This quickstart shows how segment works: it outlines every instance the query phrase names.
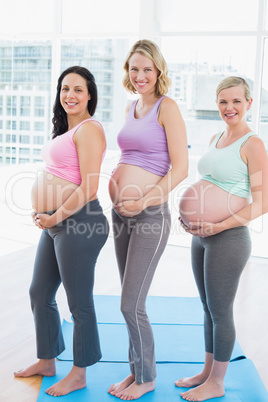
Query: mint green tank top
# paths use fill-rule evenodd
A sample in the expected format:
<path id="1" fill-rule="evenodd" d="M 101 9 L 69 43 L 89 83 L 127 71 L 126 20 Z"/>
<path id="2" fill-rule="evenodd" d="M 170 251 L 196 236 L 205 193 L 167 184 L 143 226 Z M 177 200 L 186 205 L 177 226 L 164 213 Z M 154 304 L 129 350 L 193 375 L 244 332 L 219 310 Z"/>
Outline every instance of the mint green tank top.
<path id="1" fill-rule="evenodd" d="M 217 142 L 223 133 L 221 131 L 215 138 L 211 144 L 207 152 L 199 159 L 197 166 L 199 174 L 201 175 L 203 180 L 210 181 L 229 193 L 236 195 L 243 198 L 250 198 L 251 195 L 248 168 L 247 164 L 243 161 L 240 154 L 240 150 L 242 146 L 249 137 L 256 135 L 254 132 L 250 132 L 245 135 L 227 147 L 216 149 Z"/>

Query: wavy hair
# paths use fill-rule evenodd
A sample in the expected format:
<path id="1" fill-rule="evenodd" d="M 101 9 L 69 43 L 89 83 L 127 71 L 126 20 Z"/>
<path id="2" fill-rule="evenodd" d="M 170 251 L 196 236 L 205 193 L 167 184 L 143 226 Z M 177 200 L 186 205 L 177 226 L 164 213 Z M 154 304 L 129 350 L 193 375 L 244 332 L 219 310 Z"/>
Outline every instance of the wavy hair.
<path id="1" fill-rule="evenodd" d="M 250 88 L 248 84 L 243 78 L 235 76 L 231 76 L 224 78 L 219 84 L 216 90 L 216 99 L 218 98 L 219 94 L 222 90 L 226 89 L 240 85 L 244 87 L 246 101 L 249 102 L 251 98 Z"/>
<path id="2" fill-rule="evenodd" d="M 137 93 L 136 89 L 132 86 L 129 76 L 129 60 L 134 53 L 139 53 L 144 56 L 152 60 L 154 64 L 158 71 L 158 76 L 155 88 L 155 95 L 160 96 L 165 95 L 168 91 L 169 86 L 171 85 L 171 81 L 168 75 L 168 71 L 167 64 L 158 46 L 153 42 L 149 40 L 145 39 L 136 42 L 132 47 L 128 54 L 123 67 L 125 71 L 125 74 L 123 78 L 123 85 L 129 92 L 133 93 Z"/>
<path id="3" fill-rule="evenodd" d="M 52 133 L 52 138 L 55 138 L 56 136 L 64 134 L 68 129 L 67 115 L 61 104 L 60 99 L 60 94 L 63 80 L 65 76 L 71 73 L 78 74 L 86 80 L 88 92 L 92 98 L 88 102 L 88 111 L 91 116 L 93 116 L 95 112 L 97 105 L 97 88 L 95 83 L 95 79 L 91 72 L 87 69 L 83 67 L 79 66 L 73 66 L 63 71 L 58 80 L 56 97 L 53 108 L 53 115 L 52 122 L 53 126 Z"/>

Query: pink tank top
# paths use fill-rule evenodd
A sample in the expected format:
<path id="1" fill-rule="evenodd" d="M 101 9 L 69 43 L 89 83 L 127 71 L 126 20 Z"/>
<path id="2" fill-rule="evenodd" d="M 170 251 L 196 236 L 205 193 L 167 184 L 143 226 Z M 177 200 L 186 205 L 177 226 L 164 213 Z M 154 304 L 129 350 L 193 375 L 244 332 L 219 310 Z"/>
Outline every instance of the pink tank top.
<path id="1" fill-rule="evenodd" d="M 63 134 L 59 135 L 55 138 L 48 141 L 44 145 L 42 151 L 42 155 L 43 159 L 46 164 L 44 170 L 49 173 L 61 178 L 79 185 L 81 184 L 81 178 L 78 155 L 76 146 L 73 141 L 73 137 L 78 128 L 86 121 L 98 121 L 90 118 L 83 121 L 70 130 Z M 105 150 L 103 156 L 103 158 L 105 154 Z M 98 122 L 102 128 L 101 124 Z"/>
<path id="2" fill-rule="evenodd" d="M 124 125 L 118 135 L 118 144 L 122 152 L 119 163 L 138 166 L 145 170 L 160 176 L 165 176 L 169 170 L 171 161 L 169 156 L 166 135 L 164 128 L 158 123 L 158 110 L 161 102 L 164 96 L 157 100 L 150 111 L 143 117 L 139 119 L 136 119 L 134 114 L 137 101 L 134 101 L 131 106 Z"/>

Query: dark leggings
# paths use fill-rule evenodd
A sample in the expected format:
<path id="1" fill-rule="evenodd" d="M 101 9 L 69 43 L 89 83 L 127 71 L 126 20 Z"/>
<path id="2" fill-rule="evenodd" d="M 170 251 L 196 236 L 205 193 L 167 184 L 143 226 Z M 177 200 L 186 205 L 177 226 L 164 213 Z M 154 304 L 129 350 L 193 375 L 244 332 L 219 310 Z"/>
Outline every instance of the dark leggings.
<path id="1" fill-rule="evenodd" d="M 97 258 L 101 249 L 107 240 L 109 229 L 107 220 L 103 213 L 98 200 L 92 200 L 79 211 L 64 221 L 49 230 L 43 230 L 37 250 L 32 281 L 30 289 L 30 295 L 36 330 L 37 355 L 39 359 L 53 359 L 65 349 L 61 326 L 60 318 L 55 297 L 61 281 L 66 292 L 69 308 L 74 320 L 73 348 L 74 352 L 74 366 L 85 367 L 93 364 L 100 360 L 101 354 L 93 298 L 94 271 Z"/>
<path id="2" fill-rule="evenodd" d="M 235 329 L 233 315 L 233 305 L 239 282 L 240 276 L 250 256 L 251 250 L 251 242 L 249 232 L 247 227 L 237 227 L 212 236 L 203 238 L 193 236 L 191 252 L 192 256 L 192 265 L 196 283 L 198 288 L 204 311 L 204 325 L 205 347 L 206 352 L 212 353 L 215 360 L 225 362 L 230 360 L 235 340 Z"/>
<path id="3" fill-rule="evenodd" d="M 121 309 L 125 319 L 129 336 L 129 358 L 131 373 L 135 375 L 135 381 L 139 384 L 153 381 L 156 376 L 156 369 L 153 334 L 150 322 L 146 312 L 146 298 L 158 263 L 167 243 L 170 231 L 170 214 L 167 203 L 157 206 L 152 206 L 147 208 L 137 215 L 132 218 L 123 216 L 115 210 L 112 211 L 115 248 L 122 286 Z"/>

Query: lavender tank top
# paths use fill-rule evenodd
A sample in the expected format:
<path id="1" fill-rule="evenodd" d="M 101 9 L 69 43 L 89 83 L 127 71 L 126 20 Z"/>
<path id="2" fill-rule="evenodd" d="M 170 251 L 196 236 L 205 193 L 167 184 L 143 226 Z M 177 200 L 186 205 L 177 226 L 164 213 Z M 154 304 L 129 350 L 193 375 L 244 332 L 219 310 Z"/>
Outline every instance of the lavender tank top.
<path id="1" fill-rule="evenodd" d="M 157 117 L 160 104 L 164 96 L 157 100 L 150 111 L 143 117 L 139 119 L 135 119 L 135 108 L 138 101 L 134 101 L 131 106 L 124 125 L 118 135 L 117 141 L 122 153 L 119 164 L 128 164 L 137 166 L 143 169 L 160 176 L 165 176 L 169 170 L 171 162 L 169 156 L 166 135 L 164 128 L 159 123 Z"/>

